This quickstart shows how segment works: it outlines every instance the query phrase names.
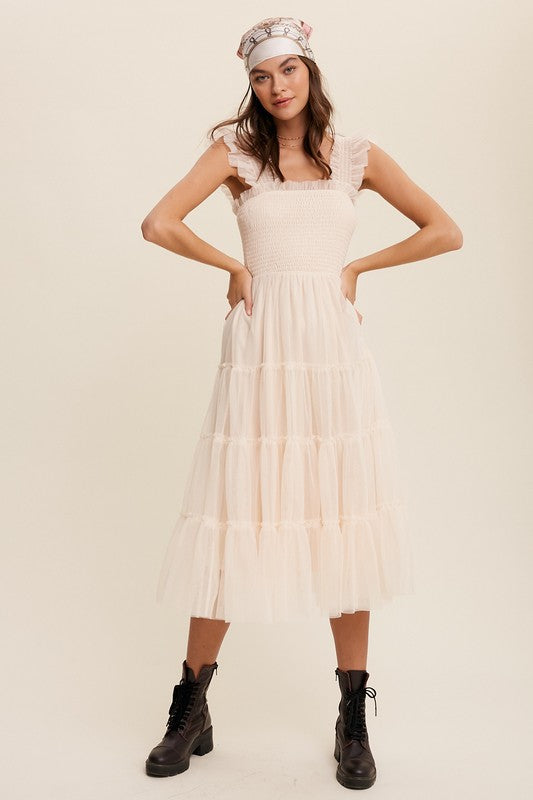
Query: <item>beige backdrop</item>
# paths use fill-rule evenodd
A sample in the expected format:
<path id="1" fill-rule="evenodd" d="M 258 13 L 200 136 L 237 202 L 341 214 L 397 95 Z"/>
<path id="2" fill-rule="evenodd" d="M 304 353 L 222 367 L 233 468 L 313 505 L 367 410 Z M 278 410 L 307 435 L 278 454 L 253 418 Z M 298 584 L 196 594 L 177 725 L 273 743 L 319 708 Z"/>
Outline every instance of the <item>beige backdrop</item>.
<path id="1" fill-rule="evenodd" d="M 207 127 L 233 113 L 246 90 L 246 74 L 235 53 L 242 33 L 262 17 L 278 13 L 302 17 L 313 26 L 312 45 L 336 109 L 335 126 L 344 135 L 364 130 L 449 212 L 463 230 L 464 248 L 424 261 L 364 274 L 358 282 L 358 304 L 380 371 L 403 462 L 415 548 L 417 593 L 373 614 L 368 668 L 377 694 L 378 718 L 368 703 L 369 729 L 379 773 L 373 797 L 403 799 L 531 797 L 531 411 L 531 95 L 531 4 L 523 2 L 343 2 L 194 4 L 55 1 L 2 4 L 2 118 L 3 572 L 2 787 L 9 800 L 129 800 L 133 798 L 332 798 L 348 792 L 334 780 L 333 730 L 340 696 L 330 624 L 230 625 L 209 693 L 216 749 L 203 759 L 193 757 L 188 772 L 161 781 L 144 775 L 144 758 L 163 733 L 173 684 L 180 678 L 189 619 L 155 604 L 155 584 L 213 381 L 227 301 L 228 273 L 179 257 L 143 240 L 139 226 L 146 213 L 200 156 Z M 349 259 L 373 252 L 410 235 L 416 227 L 375 194 L 364 192 Z M 194 231 L 230 255 L 243 257 L 237 227 L 227 199 L 218 190 L 186 219 Z"/>

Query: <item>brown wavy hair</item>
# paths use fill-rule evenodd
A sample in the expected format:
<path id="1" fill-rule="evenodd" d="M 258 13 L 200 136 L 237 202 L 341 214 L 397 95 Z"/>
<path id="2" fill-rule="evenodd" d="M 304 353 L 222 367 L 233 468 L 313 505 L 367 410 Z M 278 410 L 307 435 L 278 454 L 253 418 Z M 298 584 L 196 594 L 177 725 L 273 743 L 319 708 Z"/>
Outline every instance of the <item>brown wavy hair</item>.
<path id="1" fill-rule="evenodd" d="M 279 146 L 273 117 L 262 105 L 249 82 L 248 89 L 238 108 L 237 115 L 218 123 L 209 129 L 207 137 L 215 141 L 215 131 L 224 126 L 235 125 L 236 138 L 241 149 L 261 162 L 260 175 L 267 166 L 283 183 L 285 179 L 279 167 Z M 327 130 L 334 139 L 335 132 L 331 120 L 334 111 L 333 106 L 322 85 L 322 75 L 319 68 L 313 60 L 305 56 L 299 56 L 309 69 L 309 96 L 307 105 L 308 115 L 308 125 L 303 143 L 304 149 L 322 169 L 326 180 L 331 177 L 332 170 L 320 151 L 320 145 Z M 250 96 L 246 104 L 246 99 L 250 91 Z"/>

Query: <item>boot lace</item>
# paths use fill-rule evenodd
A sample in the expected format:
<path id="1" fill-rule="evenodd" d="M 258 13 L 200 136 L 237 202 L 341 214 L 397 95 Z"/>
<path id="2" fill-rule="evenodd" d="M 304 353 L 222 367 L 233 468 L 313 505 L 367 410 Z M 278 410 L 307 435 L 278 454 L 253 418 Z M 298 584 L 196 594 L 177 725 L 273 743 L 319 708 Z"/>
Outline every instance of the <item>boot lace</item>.
<path id="1" fill-rule="evenodd" d="M 367 733 L 365 713 L 366 696 L 370 697 L 374 700 L 375 708 L 375 716 L 377 716 L 376 690 L 371 687 L 364 687 L 366 688 L 346 693 L 346 729 L 353 738 L 361 741 L 367 738 Z"/>
<path id="2" fill-rule="evenodd" d="M 193 682 L 187 682 L 182 679 L 179 684 L 175 685 L 173 695 L 173 699 L 169 709 L 169 717 L 167 723 L 168 730 L 174 731 L 183 730 L 186 724 L 197 696 L 200 684 Z"/>

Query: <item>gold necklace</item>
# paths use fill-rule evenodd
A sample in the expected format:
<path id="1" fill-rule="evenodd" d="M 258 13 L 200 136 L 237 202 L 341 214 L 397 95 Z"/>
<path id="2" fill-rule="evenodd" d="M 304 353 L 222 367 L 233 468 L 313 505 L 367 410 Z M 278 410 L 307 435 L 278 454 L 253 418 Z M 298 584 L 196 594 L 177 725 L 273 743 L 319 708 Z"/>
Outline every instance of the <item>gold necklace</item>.
<path id="1" fill-rule="evenodd" d="M 285 137 L 279 136 L 277 137 L 279 142 L 280 147 L 282 147 L 292 149 L 299 149 L 299 145 L 293 145 L 284 143 L 280 141 L 281 139 L 289 141 L 290 140 L 302 140 L 304 137 L 304 135 L 297 137 Z"/>

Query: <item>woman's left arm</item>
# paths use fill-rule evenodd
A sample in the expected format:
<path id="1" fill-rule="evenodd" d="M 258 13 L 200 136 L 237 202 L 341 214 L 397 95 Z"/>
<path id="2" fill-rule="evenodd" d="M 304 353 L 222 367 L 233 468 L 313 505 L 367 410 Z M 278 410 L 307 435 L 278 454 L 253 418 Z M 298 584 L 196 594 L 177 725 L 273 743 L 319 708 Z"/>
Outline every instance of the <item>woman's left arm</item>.
<path id="1" fill-rule="evenodd" d="M 372 270 L 406 263 L 428 258 L 451 250 L 460 249 L 464 243 L 461 229 L 439 204 L 410 178 L 394 159 L 372 141 L 361 189 L 368 188 L 378 193 L 393 206 L 414 222 L 421 229 L 409 237 L 391 246 L 349 263 L 344 269 L 355 279 L 360 273 Z M 355 286 L 352 286 L 352 290 L 347 293 L 355 295 Z"/>

